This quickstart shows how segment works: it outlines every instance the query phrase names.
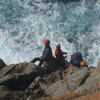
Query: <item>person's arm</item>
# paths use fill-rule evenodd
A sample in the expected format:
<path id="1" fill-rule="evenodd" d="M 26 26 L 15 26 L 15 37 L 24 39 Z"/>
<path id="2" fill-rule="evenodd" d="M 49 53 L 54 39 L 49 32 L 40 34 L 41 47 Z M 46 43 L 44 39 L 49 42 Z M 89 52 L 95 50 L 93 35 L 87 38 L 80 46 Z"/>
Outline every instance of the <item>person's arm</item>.
<path id="1" fill-rule="evenodd" d="M 67 52 L 62 52 L 63 54 L 67 54 Z"/>
<path id="2" fill-rule="evenodd" d="M 67 58 L 67 56 L 64 56 L 64 58 Z"/>

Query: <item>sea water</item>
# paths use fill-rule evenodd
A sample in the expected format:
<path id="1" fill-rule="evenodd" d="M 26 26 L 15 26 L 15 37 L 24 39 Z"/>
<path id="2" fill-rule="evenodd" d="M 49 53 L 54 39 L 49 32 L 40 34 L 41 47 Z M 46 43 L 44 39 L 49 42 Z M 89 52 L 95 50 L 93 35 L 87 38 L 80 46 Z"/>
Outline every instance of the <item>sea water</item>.
<path id="1" fill-rule="evenodd" d="M 27 62 L 31 61 L 34 57 L 41 56 L 44 47 L 43 42 L 45 39 L 49 39 L 51 41 L 51 45 L 54 56 L 55 43 L 60 43 L 63 51 L 67 51 L 67 60 L 70 61 L 70 58 L 71 54 L 78 50 L 83 53 L 82 54 L 84 59 L 89 65 L 93 65 L 95 66 L 100 59 L 100 0 L 0 0 L 0 58 L 2 59 L 8 64 L 23 62 Z"/>

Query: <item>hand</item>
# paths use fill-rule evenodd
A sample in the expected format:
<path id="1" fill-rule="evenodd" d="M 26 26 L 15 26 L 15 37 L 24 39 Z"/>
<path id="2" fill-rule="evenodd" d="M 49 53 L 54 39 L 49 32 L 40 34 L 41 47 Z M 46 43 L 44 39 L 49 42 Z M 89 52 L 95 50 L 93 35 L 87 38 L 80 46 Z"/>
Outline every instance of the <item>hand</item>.
<path id="1" fill-rule="evenodd" d="M 64 56 L 64 58 L 67 58 L 67 56 Z"/>
<path id="2" fill-rule="evenodd" d="M 67 52 L 64 52 L 64 54 L 67 54 Z"/>
<path id="3" fill-rule="evenodd" d="M 63 54 L 67 54 L 67 52 L 63 52 Z"/>

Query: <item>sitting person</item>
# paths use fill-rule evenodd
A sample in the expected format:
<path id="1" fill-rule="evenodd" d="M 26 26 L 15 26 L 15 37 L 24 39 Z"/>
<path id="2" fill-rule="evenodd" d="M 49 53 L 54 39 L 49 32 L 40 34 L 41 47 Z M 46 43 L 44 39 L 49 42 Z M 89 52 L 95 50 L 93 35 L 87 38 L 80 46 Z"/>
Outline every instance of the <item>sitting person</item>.
<path id="1" fill-rule="evenodd" d="M 63 55 L 68 53 L 66 52 L 62 52 L 61 47 L 62 46 L 58 43 L 59 44 L 56 44 L 55 54 L 57 62 L 60 68 L 65 69 L 66 68 L 66 64 L 65 60 L 66 56 Z"/>
<path id="2" fill-rule="evenodd" d="M 37 61 L 41 61 L 40 62 L 38 65 L 40 68 L 41 66 L 42 65 L 44 61 L 48 61 L 52 59 L 53 55 L 52 57 L 52 50 L 50 46 L 50 41 L 49 40 L 45 40 L 44 43 L 45 47 L 41 57 L 37 57 L 32 60 L 31 62 L 34 63 Z"/>
<path id="3" fill-rule="evenodd" d="M 77 67 L 82 67 L 86 65 L 85 61 L 83 59 L 81 52 L 78 51 L 76 52 L 75 53 L 71 55 L 71 58 L 70 63 Z"/>

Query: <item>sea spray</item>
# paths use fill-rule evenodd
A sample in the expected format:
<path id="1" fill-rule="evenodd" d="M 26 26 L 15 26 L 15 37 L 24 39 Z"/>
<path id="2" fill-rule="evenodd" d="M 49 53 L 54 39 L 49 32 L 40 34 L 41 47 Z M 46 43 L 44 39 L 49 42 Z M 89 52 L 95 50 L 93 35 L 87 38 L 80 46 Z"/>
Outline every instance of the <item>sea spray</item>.
<path id="1" fill-rule="evenodd" d="M 70 59 L 70 55 L 78 49 L 78 50 L 82 52 L 84 58 L 87 62 L 90 65 L 94 65 L 95 67 L 96 63 L 100 60 L 100 9 L 100 1 L 98 0 L 79 0 L 76 2 L 66 2 L 66 3 L 60 0 L 8 0 L 1 0 L 0 3 L 0 58 L 2 58 L 7 64 L 31 61 L 34 57 L 39 56 L 41 56 L 41 54 L 43 50 L 43 40 L 48 39 L 52 40 L 51 41 L 51 45 L 54 54 L 54 51 L 56 42 L 57 42 L 61 43 L 62 49 L 63 50 L 68 52 L 68 57 L 67 55 L 68 62 Z"/>

